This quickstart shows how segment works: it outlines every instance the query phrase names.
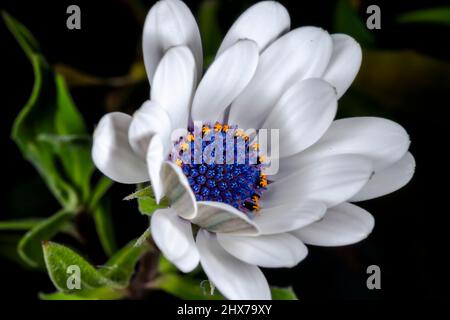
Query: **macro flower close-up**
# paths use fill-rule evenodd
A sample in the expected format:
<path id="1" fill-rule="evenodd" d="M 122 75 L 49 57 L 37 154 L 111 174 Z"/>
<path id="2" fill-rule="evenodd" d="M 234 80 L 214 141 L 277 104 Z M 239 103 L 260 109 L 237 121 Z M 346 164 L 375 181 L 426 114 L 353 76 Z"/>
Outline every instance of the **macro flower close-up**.
<path id="1" fill-rule="evenodd" d="M 346 312 L 360 306 L 365 312 L 378 308 L 352 301 L 384 302 L 406 298 L 423 300 L 448 297 L 447 265 L 443 260 L 447 247 L 446 180 L 447 104 L 450 81 L 450 6 L 444 0 L 393 2 L 357 0 L 307 1 L 281 0 L 137 0 L 30 2 L 15 0 L 1 4 L 2 76 L 3 80 L 0 145 L 4 155 L 0 218 L 0 268 L 2 272 L 2 301 L 69 300 L 116 300 L 137 315 L 140 304 L 127 307 L 130 300 L 143 301 L 141 314 L 199 318 L 247 315 L 277 317 L 282 313 L 303 314 L 309 302 L 320 301 L 319 311 L 335 311 L 321 303 L 338 299 Z M 289 304 L 275 300 L 293 300 Z"/>
<path id="2" fill-rule="evenodd" d="M 415 165 L 413 156 L 408 152 L 410 141 L 407 133 L 400 125 L 387 119 L 372 117 L 354 117 L 334 121 L 339 99 L 353 82 L 361 65 L 361 48 L 355 40 L 344 34 L 329 34 L 321 28 L 307 26 L 291 29 L 288 11 L 278 2 L 264 1 L 256 4 L 243 13 L 231 27 L 221 44 L 216 56 L 204 75 L 201 71 L 203 63 L 201 37 L 194 17 L 186 5 L 178 0 L 162 0 L 153 6 L 146 18 L 143 34 L 143 52 L 146 69 L 151 88 L 150 97 L 132 116 L 122 113 L 109 113 L 101 119 L 94 133 L 92 156 L 98 169 L 113 180 L 123 183 L 141 183 L 150 181 L 157 202 L 166 196 L 170 207 L 155 211 L 151 218 L 151 235 L 162 253 L 183 272 L 190 272 L 200 263 L 208 277 L 223 295 L 230 299 L 271 299 L 269 284 L 257 266 L 269 268 L 293 267 L 307 256 L 307 244 L 322 246 L 339 246 L 353 244 L 367 237 L 374 227 L 374 219 L 370 213 L 352 203 L 379 197 L 399 189 L 412 178 Z M 266 154 L 260 153 L 261 138 L 245 132 L 250 129 L 276 129 L 278 140 L 265 147 Z M 231 137 L 230 148 L 223 137 Z M 238 148 L 240 138 L 244 148 Z"/>

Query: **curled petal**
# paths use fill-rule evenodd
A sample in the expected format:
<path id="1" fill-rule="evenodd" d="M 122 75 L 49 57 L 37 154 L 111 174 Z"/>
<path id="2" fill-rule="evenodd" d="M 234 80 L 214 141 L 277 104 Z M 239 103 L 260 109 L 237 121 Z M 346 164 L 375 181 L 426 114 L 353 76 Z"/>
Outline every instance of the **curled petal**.
<path id="1" fill-rule="evenodd" d="M 198 209 L 197 216 L 191 221 L 201 227 L 212 232 L 215 232 L 244 235 L 255 235 L 259 233 L 258 227 L 242 212 L 229 205 L 220 202 L 202 201 L 198 203 Z"/>
<path id="2" fill-rule="evenodd" d="M 189 220 L 194 218 L 197 214 L 197 203 L 194 194 L 191 189 L 186 177 L 178 166 L 169 161 L 165 161 L 162 165 L 161 170 L 161 181 L 163 188 L 163 193 L 167 198 L 172 208 L 182 217 Z"/>
<path id="3" fill-rule="evenodd" d="M 128 132 L 130 124 L 132 120 L 131 116 L 118 112 L 115 112 L 104 115 L 94 131 L 92 153 L 92 158 L 97 168 L 104 174 L 113 180 L 122 183 L 130 184 L 141 183 L 149 180 L 145 163 L 138 155 L 134 153 L 128 141 Z"/>

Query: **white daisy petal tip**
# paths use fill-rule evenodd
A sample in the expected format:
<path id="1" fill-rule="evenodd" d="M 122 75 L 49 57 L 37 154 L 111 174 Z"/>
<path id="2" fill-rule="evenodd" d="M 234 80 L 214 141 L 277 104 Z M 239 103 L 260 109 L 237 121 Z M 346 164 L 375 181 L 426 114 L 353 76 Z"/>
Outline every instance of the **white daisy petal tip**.
<path id="1" fill-rule="evenodd" d="M 410 139 L 408 133 L 400 124 L 388 119 L 376 117 L 353 117 L 334 120 L 323 136 L 313 145 L 302 153 L 289 160 L 297 163 L 301 166 L 314 162 L 325 157 L 340 154 L 352 154 L 364 156 L 372 160 L 374 166 L 374 170 L 378 171 L 390 166 L 402 158 L 407 151 L 410 145 Z"/>
<path id="2" fill-rule="evenodd" d="M 132 184 L 145 182 L 149 180 L 145 163 L 138 155 L 134 153 L 128 141 L 128 132 L 130 124 L 132 120 L 131 116 L 118 112 L 112 112 L 102 117 L 97 126 L 93 135 L 92 158 L 95 165 L 101 172 L 116 182 L 127 184 Z"/>
<path id="3" fill-rule="evenodd" d="M 292 235 L 287 233 L 283 233 L 271 235 L 264 235 L 256 237 L 248 237 L 229 235 L 218 233 L 217 238 L 220 245 L 229 253 L 239 259 L 247 263 L 268 268 L 291 268 L 295 266 L 307 256 L 308 250 L 306 246 L 299 239 Z"/>
<path id="4" fill-rule="evenodd" d="M 252 39 L 257 43 L 259 52 L 263 51 L 268 45 L 285 32 L 289 30 L 290 26 L 290 19 L 289 14 L 285 7 L 279 3 L 274 1 L 262 1 L 248 8 L 233 24 L 225 36 L 217 53 L 217 56 L 231 46 L 237 41 L 241 39 Z"/>
<path id="5" fill-rule="evenodd" d="M 413 177 L 416 164 L 413 155 L 408 151 L 401 159 L 390 166 L 384 169 L 375 172 L 364 187 L 354 196 L 349 201 L 355 202 L 368 200 L 386 195 L 396 191 L 408 184 Z"/>
<path id="6" fill-rule="evenodd" d="M 375 220 L 371 214 L 365 210 L 355 205 L 348 203 L 343 203 L 328 210 L 323 219 L 317 222 L 291 233 L 307 244 L 319 246 L 325 246 L 329 247 L 351 245 L 366 239 L 373 229 L 375 224 Z"/>
<path id="7" fill-rule="evenodd" d="M 156 69 L 166 50 L 175 46 L 188 46 L 193 53 L 196 61 L 197 73 L 201 74 L 203 62 L 203 54 L 199 29 L 195 19 L 187 5 L 179 0 L 160 0 L 150 9 L 145 21 L 143 35 L 143 45 L 144 61 L 148 78 L 151 84 L 153 83 L 153 77 Z"/>
<path id="8" fill-rule="evenodd" d="M 186 273 L 195 269 L 199 262 L 199 255 L 193 236 L 190 222 L 182 219 L 178 216 L 177 212 L 170 208 L 165 209 L 159 209 L 152 214 L 151 221 L 151 231 L 154 242 L 163 253 L 166 258 L 177 266 L 178 269 Z"/>
<path id="9" fill-rule="evenodd" d="M 300 200 L 306 201 L 311 200 L 325 203 L 328 207 L 332 207 L 349 199 L 362 189 L 369 179 L 372 174 L 374 169 L 372 160 L 368 157 L 352 154 L 339 154 L 318 159 L 298 169 L 289 175 L 273 182 L 268 186 L 268 190 L 263 195 L 261 199 L 266 205 L 275 206 L 286 203 L 295 203 Z"/>
<path id="10" fill-rule="evenodd" d="M 350 86 L 356 77 L 361 65 L 362 59 L 362 52 L 361 47 L 357 41 L 350 36 L 343 34 L 333 34 L 331 35 L 333 42 L 333 50 L 331 58 L 323 77 L 327 81 L 331 83 L 336 89 L 338 98 L 342 97 L 343 95 Z"/>
<path id="11" fill-rule="evenodd" d="M 271 300 L 271 294 L 269 285 L 264 275 L 258 267 L 247 263 L 236 258 L 230 254 L 218 243 L 216 235 L 204 230 L 200 230 L 197 235 L 196 242 L 198 250 L 200 254 L 200 262 L 205 272 L 208 277 L 225 297 L 232 300 Z"/>
<path id="12" fill-rule="evenodd" d="M 181 170 L 182 169 L 170 161 L 164 161 L 161 166 L 161 181 L 163 188 L 163 192 L 169 201 L 170 205 L 178 214 L 180 216 L 184 218 L 190 220 L 196 217 L 198 211 L 196 198 L 192 190 L 186 177 Z"/>

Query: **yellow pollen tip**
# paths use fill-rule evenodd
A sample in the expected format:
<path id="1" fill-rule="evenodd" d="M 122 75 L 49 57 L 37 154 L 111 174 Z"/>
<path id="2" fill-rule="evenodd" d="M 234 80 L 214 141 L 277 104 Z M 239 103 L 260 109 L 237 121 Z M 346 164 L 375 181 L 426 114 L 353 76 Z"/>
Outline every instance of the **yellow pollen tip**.
<path id="1" fill-rule="evenodd" d="M 229 128 L 229 125 L 224 125 L 223 124 L 222 129 L 224 132 L 228 132 Z"/>
<path id="2" fill-rule="evenodd" d="M 209 133 L 211 129 L 209 127 L 205 126 L 202 128 L 202 132 L 205 134 L 208 134 Z"/>
<path id="3" fill-rule="evenodd" d="M 265 174 L 261 174 L 260 177 L 260 182 L 259 182 L 262 187 L 266 187 L 268 185 L 267 178 Z"/>
<path id="4" fill-rule="evenodd" d="M 188 134 L 187 139 L 189 142 L 194 141 L 194 135 L 192 134 Z"/>
<path id="5" fill-rule="evenodd" d="M 180 167 L 182 166 L 182 160 L 181 159 L 177 159 L 176 161 L 176 165 Z"/>
<path id="6" fill-rule="evenodd" d="M 184 142 L 182 144 L 181 142 L 180 148 L 181 146 L 181 150 L 186 151 L 188 149 L 189 145 L 188 143 Z"/>
<path id="7" fill-rule="evenodd" d="M 216 123 L 214 127 L 215 131 L 218 132 L 222 130 L 222 125 L 220 123 Z"/>
<path id="8" fill-rule="evenodd" d="M 266 157 L 264 155 L 260 155 L 262 156 L 259 156 L 259 161 L 260 163 L 264 163 L 266 161 Z"/>
<path id="9" fill-rule="evenodd" d="M 251 147 L 252 147 L 252 149 L 256 151 L 259 150 L 259 144 L 258 143 L 254 143 Z"/>

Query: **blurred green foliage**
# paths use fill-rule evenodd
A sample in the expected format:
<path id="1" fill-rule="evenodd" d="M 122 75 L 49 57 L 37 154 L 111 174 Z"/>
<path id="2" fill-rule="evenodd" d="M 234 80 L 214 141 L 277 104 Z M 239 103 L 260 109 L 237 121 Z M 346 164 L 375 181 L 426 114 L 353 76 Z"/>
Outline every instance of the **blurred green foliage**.
<path id="1" fill-rule="evenodd" d="M 446 26 L 450 26 L 450 5 L 449 7 L 431 8 L 418 10 L 402 14 L 397 17 L 397 21 L 400 23 L 428 23 L 442 25 Z"/>

